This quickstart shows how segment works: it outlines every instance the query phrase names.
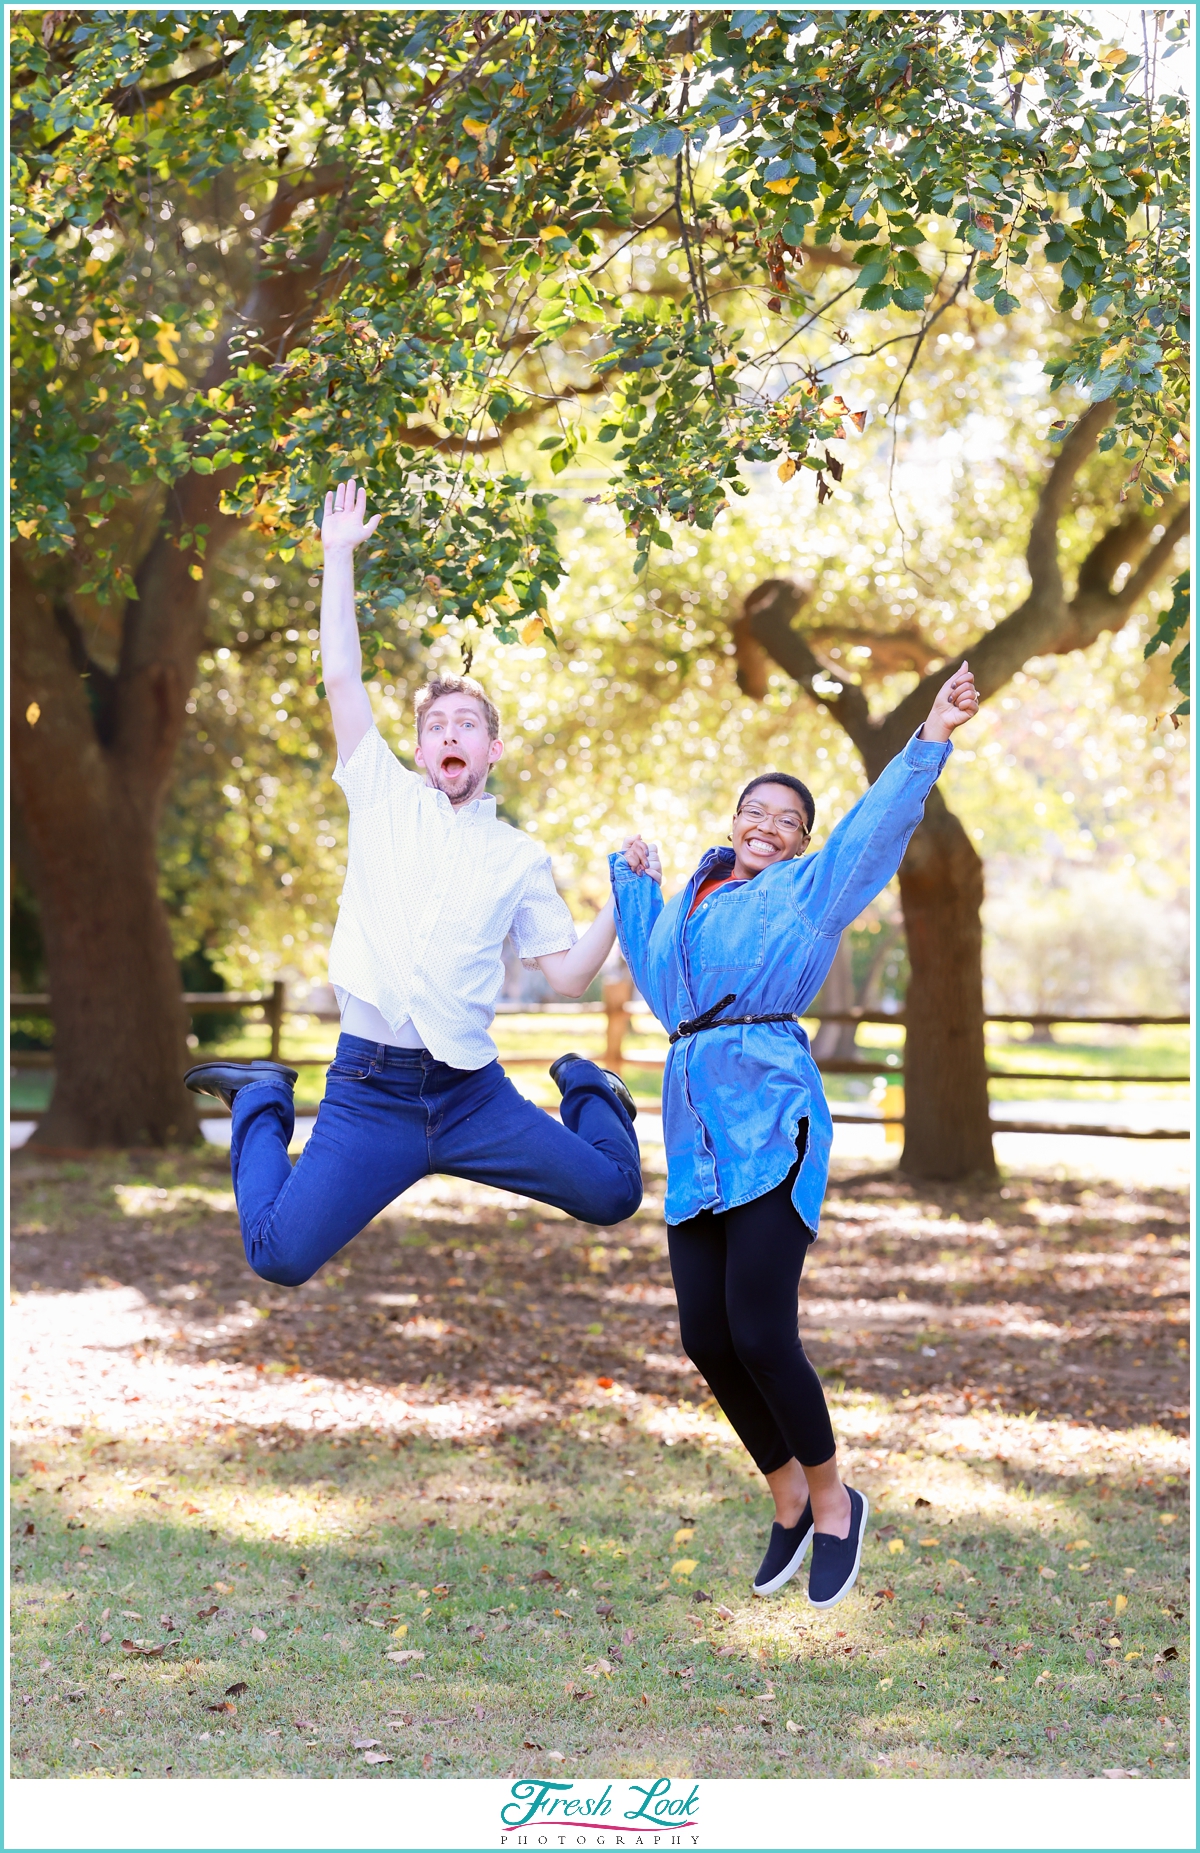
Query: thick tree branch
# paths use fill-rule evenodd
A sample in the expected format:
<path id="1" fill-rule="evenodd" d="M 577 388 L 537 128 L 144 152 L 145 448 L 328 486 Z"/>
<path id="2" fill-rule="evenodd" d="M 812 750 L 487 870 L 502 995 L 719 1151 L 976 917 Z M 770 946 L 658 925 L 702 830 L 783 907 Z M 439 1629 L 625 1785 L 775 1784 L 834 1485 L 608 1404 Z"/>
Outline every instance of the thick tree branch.
<path id="1" fill-rule="evenodd" d="M 1062 604 L 1063 589 L 1058 546 L 1058 528 L 1080 468 L 1092 453 L 1103 429 L 1112 415 L 1112 401 L 1101 401 L 1089 407 L 1063 442 L 1041 493 L 1031 526 L 1026 556 L 1031 583 L 1030 603 L 1052 609 Z"/>
<path id="2" fill-rule="evenodd" d="M 1032 585 L 1028 596 L 1016 609 L 964 651 L 928 672 L 890 714 L 873 723 L 862 691 L 848 684 L 834 697 L 815 689 L 814 678 L 832 673 L 816 658 L 808 638 L 792 628 L 792 621 L 808 595 L 790 581 L 767 579 L 746 597 L 742 622 L 771 657 L 839 722 L 862 755 L 870 778 L 874 779 L 927 716 L 937 689 L 963 661 L 969 661 L 982 698 L 995 694 L 1033 657 L 1064 654 L 1091 646 L 1103 632 L 1120 628 L 1143 596 L 1168 567 L 1174 549 L 1189 530 L 1190 506 L 1172 511 L 1157 541 L 1147 549 L 1152 524 L 1140 513 L 1126 515 L 1098 538 L 1080 568 L 1074 598 L 1065 598 L 1057 532 L 1079 470 L 1093 450 L 1113 408 L 1108 402 L 1089 407 L 1064 443 L 1038 499 L 1027 550 Z M 849 638 L 853 634 L 825 624 L 815 636 Z M 1121 587 L 1112 587 L 1117 571 L 1136 561 Z"/>
<path id="3" fill-rule="evenodd" d="M 829 682 L 829 673 L 816 657 L 803 636 L 793 628 L 793 621 L 810 595 L 808 591 L 788 579 L 769 579 L 754 588 L 744 602 L 742 619 L 749 631 L 779 665 L 837 720 L 866 759 L 872 755 L 874 731 L 866 698 L 860 688 L 846 681 L 837 692 L 814 687 L 817 680 Z"/>
<path id="4" fill-rule="evenodd" d="M 1176 510 L 1160 538 L 1130 574 L 1121 590 L 1114 596 L 1123 608 L 1123 615 L 1127 615 L 1142 596 L 1165 571 L 1175 547 L 1187 535 L 1190 524 L 1190 502 Z"/>

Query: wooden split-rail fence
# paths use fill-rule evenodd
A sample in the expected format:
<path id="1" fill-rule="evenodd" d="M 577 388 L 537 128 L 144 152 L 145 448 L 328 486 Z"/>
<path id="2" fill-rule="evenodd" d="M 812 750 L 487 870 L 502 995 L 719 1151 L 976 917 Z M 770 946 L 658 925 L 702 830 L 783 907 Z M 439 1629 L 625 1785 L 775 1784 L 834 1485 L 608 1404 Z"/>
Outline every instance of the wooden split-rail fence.
<path id="1" fill-rule="evenodd" d="M 603 1003 L 564 1005 L 559 1002 L 500 1004 L 497 1015 L 501 1033 L 505 1016 L 549 1013 L 602 1014 L 606 1017 L 604 1064 L 620 1072 L 632 1068 L 662 1072 L 666 1053 L 625 1050 L 633 1024 L 633 986 L 627 978 L 612 978 L 603 984 Z M 284 1024 L 289 1015 L 311 1016 L 311 1011 L 289 1009 L 286 984 L 278 980 L 261 992 L 184 993 L 182 1001 L 192 1016 L 256 1011 L 269 1033 L 270 1059 L 281 1060 Z M 884 1124 L 888 1136 L 898 1138 L 903 1125 L 903 1053 L 898 1051 L 886 1057 L 816 1058 L 820 1072 L 892 1081 L 901 1111 L 873 1116 L 832 1111 L 835 1124 Z M 1048 1013 L 992 1013 L 983 1018 L 987 1024 L 1029 1025 L 1035 1033 L 1055 1025 L 1135 1028 L 1188 1026 L 1191 1016 L 1109 1016 Z M 1029 1082 L 1188 1085 L 1187 1074 L 1048 1072 L 1034 1069 L 990 1069 L 990 1079 Z M 1131 1130 L 1126 1127 L 993 1119 L 992 1131 L 1066 1134 L 1160 1140 L 1190 1139 L 1188 1129 Z M 839 1012 L 813 1012 L 805 1021 L 823 1024 L 905 1026 L 905 1012 L 854 1010 Z M 17 994 L 10 997 L 10 1014 L 54 1017 L 49 994 Z M 12 1050 L 10 1068 L 53 1068 L 52 1051 Z M 547 1056 L 500 1052 L 504 1067 L 547 1066 Z M 326 1066 L 333 1055 L 301 1056 L 287 1055 L 290 1066 Z"/>

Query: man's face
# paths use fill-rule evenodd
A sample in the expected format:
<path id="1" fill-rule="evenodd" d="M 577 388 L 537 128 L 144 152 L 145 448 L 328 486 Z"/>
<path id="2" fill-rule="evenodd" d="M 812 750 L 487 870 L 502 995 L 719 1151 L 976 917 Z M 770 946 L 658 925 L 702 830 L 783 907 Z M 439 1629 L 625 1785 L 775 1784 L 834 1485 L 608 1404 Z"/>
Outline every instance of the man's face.
<path id="1" fill-rule="evenodd" d="M 446 794 L 454 806 L 468 802 L 483 790 L 491 767 L 503 755 L 502 741 L 489 739 L 487 718 L 478 701 L 469 696 L 454 694 L 439 697 L 424 710 L 415 760 L 424 771 L 428 782 Z"/>

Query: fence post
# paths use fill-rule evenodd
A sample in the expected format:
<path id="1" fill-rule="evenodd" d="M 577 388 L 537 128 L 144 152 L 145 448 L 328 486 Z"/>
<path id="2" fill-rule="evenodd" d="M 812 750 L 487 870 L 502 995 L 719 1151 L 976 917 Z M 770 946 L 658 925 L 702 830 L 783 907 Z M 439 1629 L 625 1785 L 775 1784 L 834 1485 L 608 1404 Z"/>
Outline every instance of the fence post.
<path id="1" fill-rule="evenodd" d="M 623 1041 L 630 1024 L 630 1014 L 627 1007 L 633 996 L 633 984 L 630 976 L 613 975 L 604 979 L 602 985 L 602 995 L 606 1017 L 606 1043 L 605 1064 L 620 1074 L 623 1067 Z"/>
<path id="2" fill-rule="evenodd" d="M 286 984 L 282 981 L 277 980 L 272 983 L 271 995 L 265 1006 L 265 1016 L 270 1028 L 270 1060 L 280 1061 L 282 1027 L 286 998 Z"/>

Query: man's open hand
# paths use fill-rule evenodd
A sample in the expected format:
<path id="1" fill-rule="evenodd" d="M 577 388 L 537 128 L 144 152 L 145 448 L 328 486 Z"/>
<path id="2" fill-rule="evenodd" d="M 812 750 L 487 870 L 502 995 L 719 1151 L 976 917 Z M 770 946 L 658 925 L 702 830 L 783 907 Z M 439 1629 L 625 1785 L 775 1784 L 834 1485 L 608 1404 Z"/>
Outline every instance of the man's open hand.
<path id="1" fill-rule="evenodd" d="M 321 537 L 325 551 L 338 550 L 352 550 L 359 544 L 373 535 L 382 517 L 378 514 L 366 521 L 366 488 L 356 488 L 356 478 L 351 478 L 326 495 Z"/>
<path id="2" fill-rule="evenodd" d="M 950 733 L 977 713 L 980 700 L 969 666 L 965 662 L 939 690 L 929 715 L 922 729 L 922 738 L 937 743 L 943 743 L 949 739 Z"/>

